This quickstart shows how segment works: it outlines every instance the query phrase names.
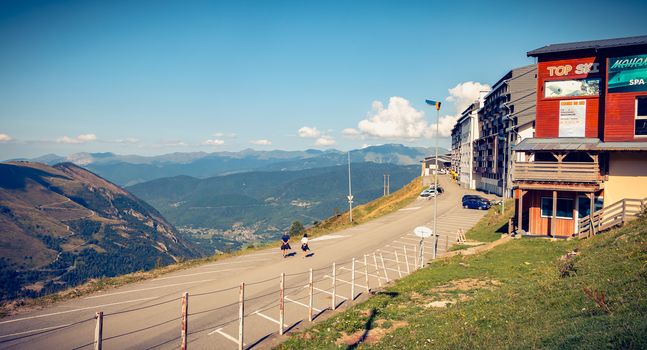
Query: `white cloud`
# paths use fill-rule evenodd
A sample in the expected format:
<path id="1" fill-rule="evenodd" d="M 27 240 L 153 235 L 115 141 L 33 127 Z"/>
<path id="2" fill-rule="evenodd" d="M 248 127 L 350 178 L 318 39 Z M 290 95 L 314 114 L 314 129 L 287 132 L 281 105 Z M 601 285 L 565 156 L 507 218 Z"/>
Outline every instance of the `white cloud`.
<path id="1" fill-rule="evenodd" d="M 162 147 L 185 147 L 189 145 L 183 141 L 179 140 L 162 140 L 160 144 L 158 144 Z"/>
<path id="2" fill-rule="evenodd" d="M 350 138 L 356 137 L 360 135 L 360 132 L 357 130 L 353 128 L 346 128 L 342 130 L 342 134 L 347 137 L 352 137 Z"/>
<path id="3" fill-rule="evenodd" d="M 237 134 L 235 133 L 229 133 L 217 132 L 212 135 L 218 138 L 236 138 L 237 136 Z"/>
<path id="4" fill-rule="evenodd" d="M 97 140 L 97 138 L 95 134 L 82 134 L 75 137 L 72 137 L 64 136 L 56 140 L 57 143 L 70 144 L 77 144 L 95 141 Z"/>
<path id="5" fill-rule="evenodd" d="M 203 145 L 215 146 L 219 146 L 225 144 L 225 142 L 224 140 L 216 139 L 209 139 L 202 142 Z"/>
<path id="6" fill-rule="evenodd" d="M 321 133 L 316 127 L 312 127 L 304 126 L 298 130 L 298 136 L 302 138 L 318 138 L 321 134 Z"/>
<path id="7" fill-rule="evenodd" d="M 448 89 L 450 95 L 446 100 L 453 103 L 455 108 L 455 114 L 442 116 L 439 121 L 439 134 L 442 136 L 451 136 L 451 131 L 462 112 L 472 103 L 477 100 L 482 92 L 488 92 L 491 88 L 489 85 L 471 81 L 461 83 L 452 88 Z"/>
<path id="8" fill-rule="evenodd" d="M 254 140 L 249 142 L 256 145 L 267 146 L 272 145 L 272 142 L 266 139 L 261 139 L 259 140 Z"/>
<path id="9" fill-rule="evenodd" d="M 127 138 L 121 139 L 117 139 L 113 141 L 114 143 L 127 144 L 134 144 L 139 143 L 139 140 L 136 138 L 129 137 Z"/>
<path id="10" fill-rule="evenodd" d="M 315 145 L 320 146 L 330 146 L 336 144 L 336 142 L 332 137 L 323 135 L 325 136 L 323 136 L 319 138 L 315 141 Z"/>
<path id="11" fill-rule="evenodd" d="M 401 97 L 394 96 L 390 98 L 386 109 L 380 101 L 374 101 L 372 104 L 372 110 L 369 114 L 367 119 L 362 120 L 358 123 L 358 127 L 361 132 L 367 135 L 382 138 L 419 138 L 429 134 L 429 126 L 427 122 L 424 118 L 424 112 L 419 111 L 412 107 L 409 101 Z"/>
<path id="12" fill-rule="evenodd" d="M 1 133 L 0 134 L 0 143 L 4 142 L 8 142 L 12 140 L 13 138 L 7 134 Z"/>

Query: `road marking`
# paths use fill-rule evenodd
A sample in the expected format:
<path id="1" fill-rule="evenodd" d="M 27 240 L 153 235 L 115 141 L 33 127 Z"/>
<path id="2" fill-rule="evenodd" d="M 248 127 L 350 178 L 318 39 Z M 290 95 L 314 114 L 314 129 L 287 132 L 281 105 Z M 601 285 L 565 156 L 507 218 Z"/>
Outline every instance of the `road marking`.
<path id="1" fill-rule="evenodd" d="M 66 324 L 49 327 L 20 332 L 14 333 L 13 334 L 1 335 L 0 338 L 5 338 L 13 336 L 21 335 L 31 333 L 42 331 L 44 331 L 61 328 L 72 325 L 72 323 L 68 324 Z"/>
<path id="2" fill-rule="evenodd" d="M 398 211 L 408 211 L 420 209 L 422 207 L 412 207 L 410 208 L 403 208 Z"/>
<path id="3" fill-rule="evenodd" d="M 333 295 L 333 293 L 316 287 L 313 287 L 313 289 L 323 293 L 325 293 L 329 295 Z M 349 299 L 341 295 L 337 294 L 336 296 L 345 300 L 347 300 Z"/>
<path id="4" fill-rule="evenodd" d="M 216 263 L 209 265 L 200 266 L 200 268 L 203 268 L 216 267 L 220 265 L 224 265 L 241 264 L 249 263 L 254 262 L 264 262 L 268 261 L 267 259 L 264 259 L 260 260 L 250 260 L 244 261 L 230 262 Z"/>
<path id="5" fill-rule="evenodd" d="M 391 268 L 387 267 L 383 267 L 377 266 L 373 264 L 366 264 L 369 266 L 375 267 L 379 270 L 380 269 L 386 268 L 384 269 L 389 270 L 396 272 L 398 272 L 398 270 L 396 269 Z"/>
<path id="6" fill-rule="evenodd" d="M 157 278 L 151 281 L 157 281 L 169 279 L 179 278 L 192 276 L 205 274 L 223 272 L 236 270 L 236 268 L 232 268 L 234 269 L 229 269 L 217 270 L 201 272 L 196 273 L 173 276 L 167 277 Z M 241 269 L 242 267 L 241 268 L 237 268 L 237 269 Z"/>
<path id="7" fill-rule="evenodd" d="M 99 295 L 84 298 L 87 299 L 91 299 L 100 298 L 108 296 L 118 295 L 137 292 L 150 290 L 170 287 L 182 285 L 198 283 L 214 281 L 218 280 L 220 279 L 205 279 L 207 280 L 202 280 L 186 282 L 172 284 L 168 284 L 164 285 L 133 290 L 126 291 L 107 294 Z"/>
<path id="8" fill-rule="evenodd" d="M 304 307 L 309 308 L 309 306 L 305 304 L 295 300 L 290 299 L 286 295 L 285 300 L 287 300 L 298 305 L 300 305 Z M 313 310 L 319 312 L 323 310 L 318 309 L 313 306 Z"/>
<path id="9" fill-rule="evenodd" d="M 368 276 L 376 278 L 381 278 L 383 277 L 372 274 L 368 273 Z M 367 274 L 361 271 L 356 271 L 357 275 L 358 274 L 366 275 Z M 342 267 L 340 269 L 350 270 L 350 269 Z M 356 285 L 359 285 L 357 282 Z M 361 286 L 364 287 L 365 289 L 365 286 Z M 308 287 L 307 285 L 306 287 Z"/>
<path id="10" fill-rule="evenodd" d="M 80 311 L 91 309 L 95 309 L 99 308 L 123 304 L 149 300 L 159 298 L 157 297 L 147 297 L 149 298 L 144 298 L 126 301 L 106 304 L 87 307 L 70 310 L 63 311 L 52 313 L 21 318 L 5 321 L 0 321 L 0 324 L 12 323 L 15 322 L 32 319 L 41 318 L 52 316 Z"/>
<path id="11" fill-rule="evenodd" d="M 342 235 L 334 235 L 330 234 L 332 235 L 328 235 L 315 238 L 310 240 L 311 241 L 321 241 L 334 239 L 345 238 L 350 236 Z"/>
<path id="12" fill-rule="evenodd" d="M 264 318 L 268 320 L 277 324 L 279 324 L 281 323 L 277 320 L 260 312 L 261 311 L 256 311 L 252 314 L 255 314 Z M 284 326 L 286 327 L 289 325 L 284 323 Z"/>
<path id="13" fill-rule="evenodd" d="M 208 333 L 208 335 L 213 335 L 211 334 L 217 333 L 221 335 L 227 339 L 237 344 L 239 344 L 239 340 L 222 331 L 223 328 L 220 328 Z M 243 342 L 243 346 L 246 346 L 247 344 Z"/>
<path id="14" fill-rule="evenodd" d="M 352 284 L 353 283 L 339 278 L 336 278 L 336 281 L 348 284 Z M 365 288 L 367 287 L 358 283 L 355 283 L 355 285 L 361 288 Z M 328 275 L 325 275 L 324 278 L 328 278 L 332 279 L 332 277 Z M 331 293 L 330 293 L 331 295 L 333 294 Z"/>

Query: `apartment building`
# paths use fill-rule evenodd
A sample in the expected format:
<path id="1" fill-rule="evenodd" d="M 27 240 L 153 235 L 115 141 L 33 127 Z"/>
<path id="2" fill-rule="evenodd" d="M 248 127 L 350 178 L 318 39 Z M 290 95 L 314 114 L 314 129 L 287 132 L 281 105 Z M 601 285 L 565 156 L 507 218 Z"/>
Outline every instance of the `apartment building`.
<path id="1" fill-rule="evenodd" d="M 471 189 L 475 189 L 476 185 L 474 163 L 474 142 L 479 136 L 478 112 L 481 104 L 479 99 L 471 104 L 463 111 L 454 128 L 458 135 L 458 166 L 456 170 L 458 176 L 457 180 L 461 186 Z"/>
<path id="2" fill-rule="evenodd" d="M 534 128 L 537 68 L 535 64 L 513 69 L 508 72 L 495 83 L 492 89 L 484 98 L 483 106 L 478 112 L 479 136 L 474 142 L 473 162 L 475 170 L 475 185 L 477 189 L 502 196 L 509 197 L 511 188 L 510 165 L 514 157 L 513 152 L 514 146 L 526 137 L 532 136 Z"/>
<path id="3" fill-rule="evenodd" d="M 512 176 L 516 206 L 516 230 L 524 234 L 560 237 L 570 237 L 578 231 L 579 220 L 592 212 L 625 198 L 647 198 L 647 36 L 549 45 L 529 52 L 528 56 L 537 58 L 536 109 L 535 136 L 521 141 L 515 148 L 515 152 L 525 154 L 526 160 L 515 159 Z"/>

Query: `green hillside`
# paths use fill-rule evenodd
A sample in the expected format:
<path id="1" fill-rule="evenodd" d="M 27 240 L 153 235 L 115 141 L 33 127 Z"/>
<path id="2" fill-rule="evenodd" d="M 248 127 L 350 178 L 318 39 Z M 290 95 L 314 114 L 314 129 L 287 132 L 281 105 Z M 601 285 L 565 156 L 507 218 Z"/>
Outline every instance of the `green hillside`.
<path id="1" fill-rule="evenodd" d="M 187 241 L 152 207 L 121 188 L 72 163 L 64 163 L 51 167 L 40 163 L 22 162 L 0 163 L 0 281 L 1 285 L 0 300 L 26 296 L 35 297 L 74 286 L 96 277 L 111 276 L 162 266 L 203 255 L 201 249 Z"/>
<path id="2" fill-rule="evenodd" d="M 481 254 L 467 257 L 459 256 L 439 261 L 395 283 L 365 302 L 359 304 L 290 338 L 278 349 L 472 349 L 476 348 L 489 349 L 647 349 L 647 214 L 639 219 L 624 227 L 587 240 L 554 241 L 528 238 L 514 240 Z"/>
<path id="3" fill-rule="evenodd" d="M 296 220 L 308 225 L 347 210 L 348 178 L 348 169 L 346 165 L 330 167 L 324 167 L 295 171 L 271 171 L 242 173 L 199 179 L 186 176 L 159 179 L 129 187 L 128 190 L 145 200 L 158 210 L 172 223 L 185 232 L 198 228 L 218 231 L 209 241 L 203 243 L 220 250 L 235 249 L 256 237 L 260 241 L 272 240 Z M 392 193 L 419 175 L 420 169 L 418 165 L 404 166 L 369 163 L 352 163 L 352 183 L 355 206 L 383 196 L 383 174 L 390 174 Z"/>

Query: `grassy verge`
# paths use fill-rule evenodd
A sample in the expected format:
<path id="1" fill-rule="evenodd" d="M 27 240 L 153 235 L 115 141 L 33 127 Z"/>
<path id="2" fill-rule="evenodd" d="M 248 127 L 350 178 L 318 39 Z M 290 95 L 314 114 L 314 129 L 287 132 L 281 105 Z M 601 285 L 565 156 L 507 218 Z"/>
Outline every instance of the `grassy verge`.
<path id="1" fill-rule="evenodd" d="M 483 242 L 491 242 L 500 238 L 501 234 L 507 233 L 508 221 L 514 214 L 514 199 L 510 199 L 506 201 L 505 213 L 501 214 L 501 206 L 495 206 L 491 208 L 483 219 L 476 225 L 467 231 L 465 235 L 467 239 Z"/>
<path id="2" fill-rule="evenodd" d="M 587 240 L 555 241 L 535 239 L 513 240 L 484 253 L 468 257 L 459 256 L 439 261 L 401 280 L 369 299 L 289 339 L 279 349 L 406 349 L 429 348 L 449 349 L 590 348 L 647 349 L 647 217 L 643 217 L 624 227 Z"/>
<path id="3" fill-rule="evenodd" d="M 215 255 L 199 259 L 190 260 L 146 271 L 139 271 L 119 276 L 93 279 L 81 285 L 56 293 L 34 299 L 24 299 L 5 302 L 0 307 L 0 318 L 17 312 L 22 309 L 29 309 L 41 307 L 57 302 L 76 298 L 99 291 L 114 288 L 128 284 L 155 278 L 165 274 L 178 271 L 232 257 L 247 254 L 251 252 L 279 246 L 279 242 L 271 242 L 244 247 L 244 249 L 228 253 Z M 314 237 L 323 235 L 366 222 L 395 211 L 405 206 L 415 200 L 423 187 L 420 178 L 416 178 L 410 183 L 399 190 L 388 196 L 382 197 L 353 209 L 353 224 L 349 223 L 349 216 L 348 212 L 322 221 L 319 225 L 307 229 L 309 236 Z"/>

